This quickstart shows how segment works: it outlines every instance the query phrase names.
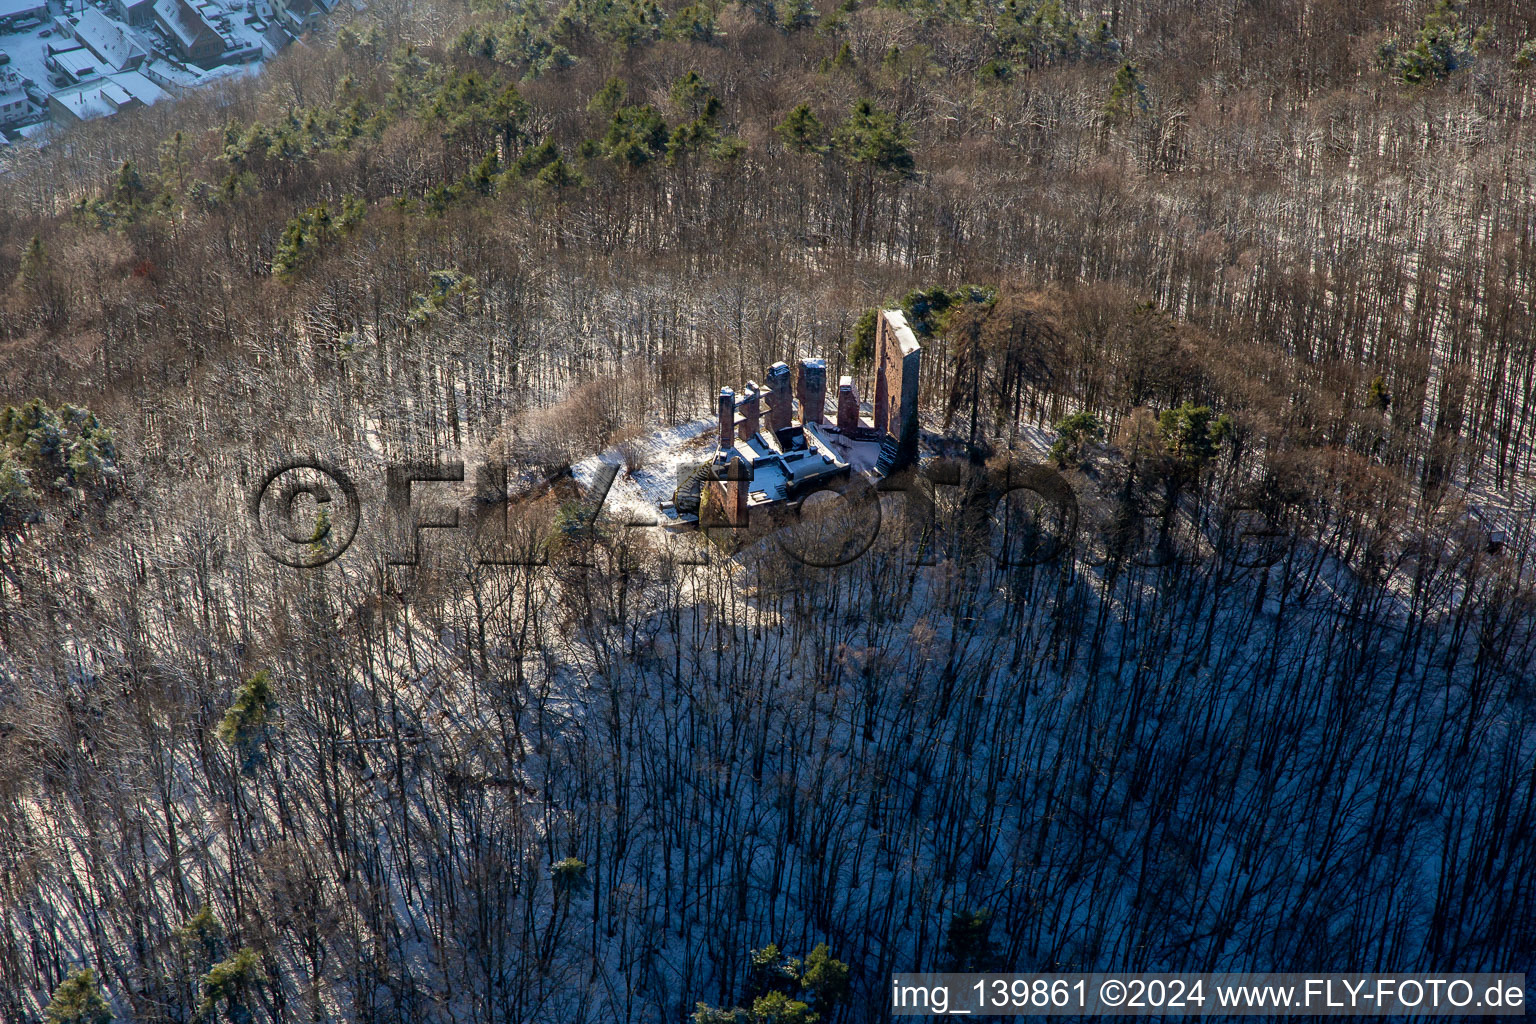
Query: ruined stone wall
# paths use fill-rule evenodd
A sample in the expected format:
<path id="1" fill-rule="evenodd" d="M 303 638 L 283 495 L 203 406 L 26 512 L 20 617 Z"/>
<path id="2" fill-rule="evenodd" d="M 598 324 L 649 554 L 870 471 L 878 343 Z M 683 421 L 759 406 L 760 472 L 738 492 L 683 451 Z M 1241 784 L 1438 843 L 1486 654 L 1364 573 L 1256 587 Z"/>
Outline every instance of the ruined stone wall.
<path id="1" fill-rule="evenodd" d="M 760 427 L 760 391 L 755 382 L 749 381 L 744 397 L 738 399 L 738 408 L 741 418 L 738 437 L 745 442 L 758 432 Z"/>
<path id="2" fill-rule="evenodd" d="M 822 425 L 825 421 L 826 377 L 826 361 L 820 358 L 806 358 L 799 361 L 798 368 L 797 395 L 800 405 L 801 422 Z"/>
<path id="3" fill-rule="evenodd" d="M 749 498 L 752 487 L 753 473 L 748 464 L 737 454 L 728 459 L 721 454 L 709 468 L 701 489 L 703 500 L 700 507 L 700 523 L 705 526 L 716 526 L 720 525 L 743 526 L 749 522 Z"/>
<path id="4" fill-rule="evenodd" d="M 729 449 L 733 445 L 735 432 L 736 402 L 733 389 L 726 387 L 721 387 L 717 405 L 719 438 L 718 443 L 721 448 Z"/>
<path id="5" fill-rule="evenodd" d="M 854 386 L 852 376 L 845 376 L 840 377 L 837 413 L 837 427 L 843 431 L 851 431 L 860 427 L 860 404 Z"/>
<path id="6" fill-rule="evenodd" d="M 768 421 L 769 429 L 776 434 L 779 430 L 787 429 L 791 424 L 793 409 L 793 403 L 791 373 L 789 366 L 782 361 L 774 364 L 768 371 L 766 382 L 767 389 L 766 400 L 768 408 Z"/>
<path id="7" fill-rule="evenodd" d="M 876 346 L 876 390 L 874 404 L 875 429 L 894 437 L 898 447 L 898 465 L 906 465 L 916 461 L 918 434 L 918 391 L 922 352 L 902 310 L 884 310 L 878 319 Z"/>

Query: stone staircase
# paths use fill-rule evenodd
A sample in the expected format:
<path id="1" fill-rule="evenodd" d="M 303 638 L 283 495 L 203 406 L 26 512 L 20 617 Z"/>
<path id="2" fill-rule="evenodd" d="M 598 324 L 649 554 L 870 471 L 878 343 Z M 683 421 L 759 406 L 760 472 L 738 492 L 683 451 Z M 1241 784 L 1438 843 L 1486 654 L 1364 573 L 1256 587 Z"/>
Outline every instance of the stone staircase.
<path id="1" fill-rule="evenodd" d="M 699 515 L 703 483 L 712 476 L 710 464 L 703 463 L 696 466 L 692 471 L 679 485 L 674 493 L 673 499 L 674 507 L 679 514 Z"/>

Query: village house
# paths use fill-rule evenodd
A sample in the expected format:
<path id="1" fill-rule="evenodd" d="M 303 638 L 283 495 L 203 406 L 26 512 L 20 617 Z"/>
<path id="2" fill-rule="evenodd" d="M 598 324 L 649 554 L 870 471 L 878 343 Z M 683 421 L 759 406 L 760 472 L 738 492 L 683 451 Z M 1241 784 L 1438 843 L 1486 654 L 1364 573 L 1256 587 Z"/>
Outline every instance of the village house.
<path id="1" fill-rule="evenodd" d="M 318 24 L 325 11 L 316 0 L 272 0 L 272 5 L 276 20 L 295 37 L 302 35 L 314 29 Z"/>
<path id="2" fill-rule="evenodd" d="M 9 126 L 26 117 L 29 109 L 28 98 L 20 75 L 13 68 L 0 69 L 0 126 Z"/>
<path id="3" fill-rule="evenodd" d="M 182 61 L 204 67 L 209 67 L 219 63 L 227 43 L 216 26 L 209 21 L 199 6 L 187 0 L 156 0 L 153 10 L 155 20 L 175 53 Z"/>
<path id="4" fill-rule="evenodd" d="M 42 0 L 0 0 L 0 32 L 11 32 L 23 30 L 46 20 L 48 13 L 47 3 Z"/>
<path id="5" fill-rule="evenodd" d="M 44 64 L 52 72 L 57 85 L 66 86 L 101 76 L 103 69 L 99 58 L 84 46 L 76 45 L 55 49 L 50 46 Z"/>
<path id="6" fill-rule="evenodd" d="M 117 18 L 128 25 L 135 28 L 141 28 L 154 23 L 154 10 L 155 0 L 112 0 L 112 6 Z"/>
<path id="7" fill-rule="evenodd" d="M 119 72 L 137 70 L 147 58 L 147 52 L 128 32 L 124 25 L 109 18 L 96 9 L 88 7 L 81 15 L 75 27 L 75 39 L 99 59 L 109 72 Z"/>
<path id="8" fill-rule="evenodd" d="M 49 113 L 58 125 L 70 125 L 114 114 L 123 110 L 146 106 L 166 97 L 167 93 L 139 72 L 131 71 L 91 80 L 51 94 L 48 98 Z"/>
<path id="9" fill-rule="evenodd" d="M 117 15 L 117 19 L 136 29 L 140 29 L 147 25 L 155 25 L 155 0 L 112 0 L 112 12 Z"/>

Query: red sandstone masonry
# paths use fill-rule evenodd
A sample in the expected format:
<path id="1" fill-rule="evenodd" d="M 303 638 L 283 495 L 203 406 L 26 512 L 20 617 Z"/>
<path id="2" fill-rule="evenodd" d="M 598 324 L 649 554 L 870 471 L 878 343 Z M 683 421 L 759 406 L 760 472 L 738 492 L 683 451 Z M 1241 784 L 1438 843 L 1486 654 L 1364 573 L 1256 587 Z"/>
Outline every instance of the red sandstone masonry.
<path id="1" fill-rule="evenodd" d="M 779 361 L 769 368 L 767 379 L 767 387 L 768 421 L 770 430 L 776 433 L 791 426 L 793 410 L 793 398 L 791 392 L 791 378 L 790 369 L 786 363 Z"/>
<path id="2" fill-rule="evenodd" d="M 748 380 L 744 397 L 739 400 L 738 406 L 741 416 L 738 435 L 742 441 L 748 440 L 760 430 L 760 390 L 755 382 Z"/>
<path id="3" fill-rule="evenodd" d="M 852 376 L 845 376 L 840 377 L 837 411 L 837 427 L 844 432 L 860 427 L 860 404 L 854 386 Z"/>
<path id="4" fill-rule="evenodd" d="M 814 424 L 819 426 L 825 423 L 826 380 L 826 364 L 824 359 L 816 358 L 807 358 L 799 360 L 797 388 L 802 423 Z"/>
<path id="5" fill-rule="evenodd" d="M 721 387 L 717 406 L 718 412 L 719 446 L 728 449 L 732 446 L 735 432 L 735 399 L 733 390 L 728 387 Z"/>

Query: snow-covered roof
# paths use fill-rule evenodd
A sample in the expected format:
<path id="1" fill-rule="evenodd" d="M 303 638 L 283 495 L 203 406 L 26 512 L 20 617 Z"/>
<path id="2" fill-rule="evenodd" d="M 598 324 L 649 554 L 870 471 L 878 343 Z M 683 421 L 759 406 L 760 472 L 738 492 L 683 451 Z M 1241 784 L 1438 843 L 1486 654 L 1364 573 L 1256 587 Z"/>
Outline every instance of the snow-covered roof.
<path id="1" fill-rule="evenodd" d="M 35 12 L 42 12 L 46 10 L 46 0 L 0 0 L 0 19 L 12 18 Z"/>
<path id="2" fill-rule="evenodd" d="M 297 31 L 305 31 L 325 10 L 314 0 L 284 0 L 275 4 L 279 16 Z"/>
<path id="3" fill-rule="evenodd" d="M 21 75 L 12 68 L 2 68 L 0 72 L 0 102 L 3 102 L 13 94 L 23 92 L 23 84 Z"/>
<path id="4" fill-rule="evenodd" d="M 127 72 L 79 85 L 52 94 L 49 102 L 55 102 L 78 120 L 88 120 L 113 114 L 136 103 L 149 104 L 168 95 L 146 77 L 136 72 Z"/>
<path id="5" fill-rule="evenodd" d="M 197 85 L 203 77 L 200 72 L 188 69 L 165 58 L 152 56 L 143 66 L 141 70 L 148 74 L 151 80 L 165 88 L 184 88 Z"/>
<path id="6" fill-rule="evenodd" d="M 108 79 L 99 86 L 102 100 L 111 105 L 115 111 L 129 105 L 133 98 L 126 90 L 116 83 Z"/>
<path id="7" fill-rule="evenodd" d="M 125 26 L 107 17 L 97 9 L 88 7 L 82 14 L 75 29 L 75 36 L 78 41 L 113 69 L 119 71 L 142 62 L 147 54 L 146 50 L 136 42 Z"/>
<path id="8" fill-rule="evenodd" d="M 161 88 L 142 73 L 135 71 L 126 71 L 108 77 L 112 83 L 134 99 L 146 105 L 150 105 L 169 96 L 168 92 Z"/>
<path id="9" fill-rule="evenodd" d="M 211 40 L 217 40 L 222 49 L 223 37 L 214 26 L 210 24 L 200 11 L 182 0 L 157 0 L 154 7 L 155 12 L 162 24 L 175 35 L 182 47 L 189 51 L 208 44 Z"/>
<path id="10" fill-rule="evenodd" d="M 104 93 L 103 81 L 93 81 L 52 93 L 49 98 L 50 106 L 56 104 L 78 120 L 89 120 L 110 115 L 120 109 L 123 104 L 115 102 L 117 93 Z"/>
<path id="11" fill-rule="evenodd" d="M 782 458 L 783 463 L 793 482 L 797 484 L 826 475 L 838 467 L 831 457 L 820 452 L 808 451 L 785 454 Z"/>
<path id="12" fill-rule="evenodd" d="M 880 442 L 871 440 L 862 440 L 852 435 L 843 433 L 830 424 L 819 427 L 813 424 L 806 427 L 806 433 L 813 436 L 823 449 L 829 452 L 841 463 L 847 464 L 854 472 L 868 472 L 876 469 L 880 453 Z"/>
<path id="13" fill-rule="evenodd" d="M 254 73 L 252 65 L 235 64 L 237 65 L 225 65 L 209 69 L 196 76 L 195 85 L 207 85 L 225 79 L 230 79 Z"/>
<path id="14" fill-rule="evenodd" d="M 105 69 L 100 68 L 101 60 L 89 50 L 82 46 L 77 46 L 72 48 L 55 51 L 51 56 L 56 66 L 77 80 L 96 74 Z"/>
<path id="15" fill-rule="evenodd" d="M 214 3 L 209 0 L 189 0 L 192 6 L 211 29 L 222 38 L 227 45 L 233 45 L 233 40 L 224 26 L 229 25 L 229 11 L 218 3 Z"/>

